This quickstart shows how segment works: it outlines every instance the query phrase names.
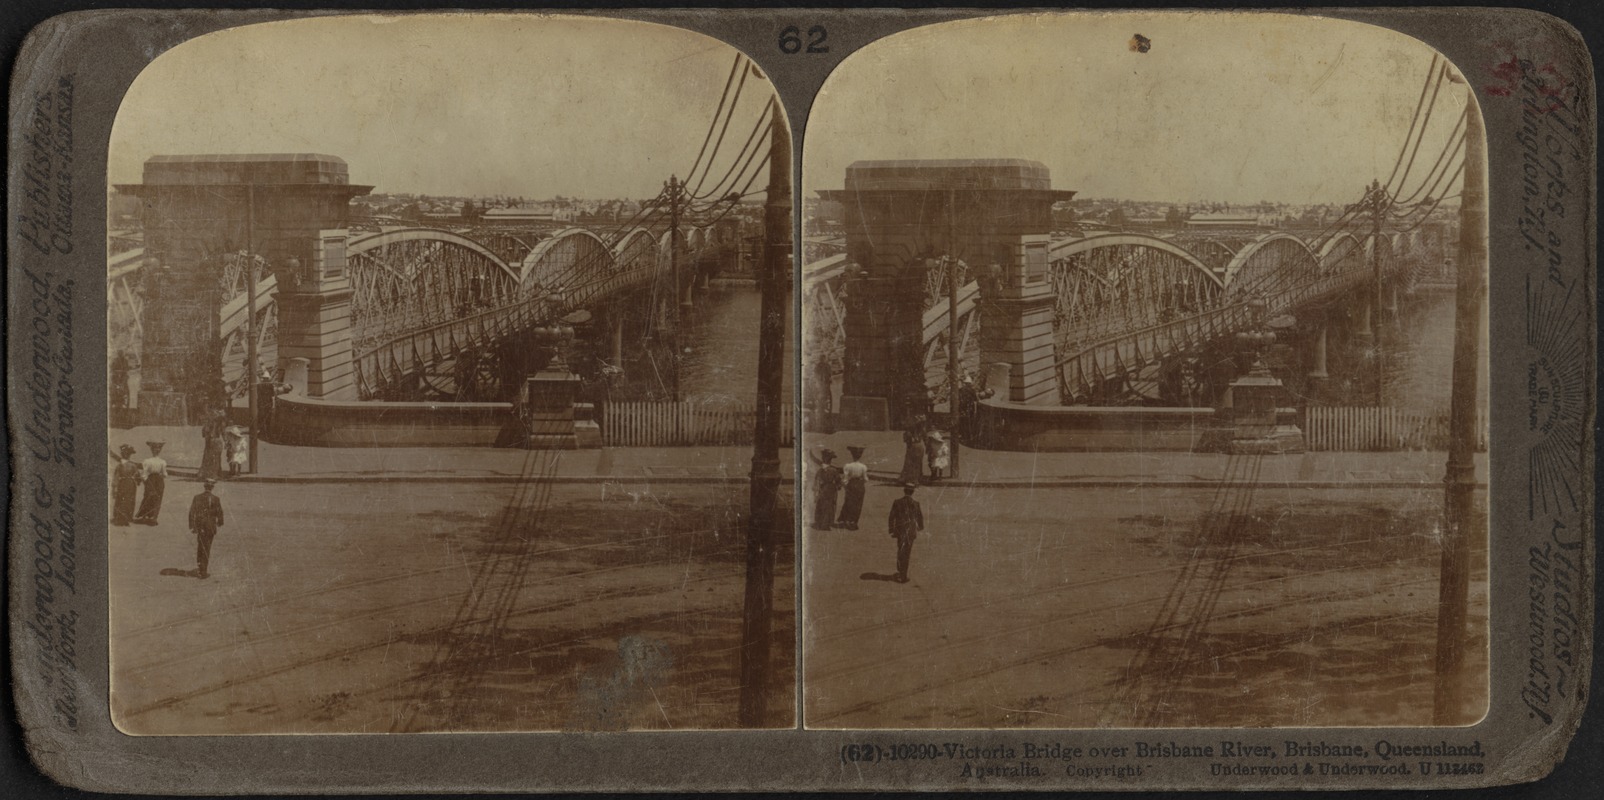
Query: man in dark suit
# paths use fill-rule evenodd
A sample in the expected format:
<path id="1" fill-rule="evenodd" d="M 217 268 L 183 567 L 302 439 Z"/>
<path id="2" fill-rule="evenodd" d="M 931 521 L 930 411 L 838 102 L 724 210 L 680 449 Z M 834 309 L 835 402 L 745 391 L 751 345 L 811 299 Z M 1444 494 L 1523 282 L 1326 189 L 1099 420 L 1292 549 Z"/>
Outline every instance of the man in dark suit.
<path id="1" fill-rule="evenodd" d="M 908 569 L 913 543 L 924 526 L 921 506 L 913 497 L 917 484 L 907 482 L 904 486 L 904 496 L 896 500 L 891 507 L 888 523 L 891 535 L 897 542 L 897 567 L 896 580 L 900 583 L 908 582 Z"/>
<path id="2" fill-rule="evenodd" d="M 218 530 L 224 523 L 224 512 L 219 498 L 211 492 L 216 484 L 215 479 L 208 478 L 204 482 L 204 491 L 194 497 L 189 514 L 189 525 L 197 540 L 197 577 L 203 579 L 208 577 L 208 567 L 212 541 Z"/>

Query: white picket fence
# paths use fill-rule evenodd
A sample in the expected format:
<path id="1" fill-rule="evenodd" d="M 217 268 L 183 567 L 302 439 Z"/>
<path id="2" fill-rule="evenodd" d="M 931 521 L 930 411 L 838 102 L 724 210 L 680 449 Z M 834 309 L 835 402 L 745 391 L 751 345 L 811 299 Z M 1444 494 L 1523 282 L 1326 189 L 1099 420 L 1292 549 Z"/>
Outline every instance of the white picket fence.
<path id="1" fill-rule="evenodd" d="M 1432 415 L 1409 412 L 1389 407 L 1327 407 L 1311 406 L 1306 409 L 1303 428 L 1308 449 L 1312 451 L 1445 451 L 1450 447 L 1449 418 L 1447 414 Z M 1487 420 L 1485 412 L 1478 412 L 1476 450 L 1485 451 L 1487 447 Z"/>
<path id="2" fill-rule="evenodd" d="M 608 404 L 601 411 L 604 444 L 608 446 L 727 446 L 752 444 L 756 408 L 749 405 L 712 405 L 694 402 L 643 401 L 639 402 L 616 402 Z M 790 447 L 794 440 L 794 421 L 792 404 L 781 406 L 781 447 Z"/>

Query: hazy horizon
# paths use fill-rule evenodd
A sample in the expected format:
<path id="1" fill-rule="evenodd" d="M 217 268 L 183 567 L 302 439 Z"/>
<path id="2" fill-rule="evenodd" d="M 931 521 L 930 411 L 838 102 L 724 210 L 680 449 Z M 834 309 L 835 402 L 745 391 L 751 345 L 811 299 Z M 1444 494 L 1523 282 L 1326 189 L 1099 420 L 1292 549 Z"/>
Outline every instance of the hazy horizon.
<path id="1" fill-rule="evenodd" d="M 557 15 L 453 13 L 398 16 L 331 16 L 256 24 L 199 36 L 159 56 L 134 80 L 114 122 L 108 165 L 108 183 L 139 183 L 145 159 L 158 154 L 282 153 L 315 152 L 344 158 L 353 183 L 375 185 L 375 192 L 457 196 L 579 197 L 585 199 L 644 199 L 656 196 L 672 173 L 684 178 L 705 138 L 736 52 L 734 47 L 685 29 L 634 21 Z M 712 175 L 722 175 L 774 91 L 752 68 Z"/>
<path id="2" fill-rule="evenodd" d="M 888 159 L 1019 158 L 1042 162 L 1051 170 L 1053 187 L 1101 197 L 1170 197 L 1165 202 L 1252 204 L 1263 201 L 1297 204 L 1354 203 L 1372 179 L 1387 180 L 1408 132 L 1435 51 L 1406 35 L 1361 23 L 1289 14 L 1205 12 L 1075 12 L 1028 14 L 937 24 L 886 37 L 849 56 L 827 79 L 811 112 L 804 159 L 806 190 L 841 188 L 845 169 L 852 161 Z M 1464 111 L 1464 88 L 1445 82 L 1403 194 L 1413 192 Z M 1149 52 L 1134 52 L 1129 44 L 1137 32 L 1151 40 Z"/>

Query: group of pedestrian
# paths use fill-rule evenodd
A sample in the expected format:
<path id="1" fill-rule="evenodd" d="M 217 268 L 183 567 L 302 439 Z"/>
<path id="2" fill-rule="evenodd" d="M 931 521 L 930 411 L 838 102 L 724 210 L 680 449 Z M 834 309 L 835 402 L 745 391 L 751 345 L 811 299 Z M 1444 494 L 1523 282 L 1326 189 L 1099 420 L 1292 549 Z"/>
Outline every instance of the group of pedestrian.
<path id="1" fill-rule="evenodd" d="M 225 520 L 221 501 L 213 491 L 223 467 L 224 451 L 228 451 L 232 474 L 238 474 L 238 466 L 244 463 L 244 457 L 236 459 L 234 453 L 245 453 L 243 433 L 226 424 L 226 418 L 220 410 L 210 415 L 202 427 L 204 447 L 200 474 L 203 490 L 192 499 L 187 522 L 191 532 L 196 538 L 197 569 L 191 574 L 202 579 L 207 578 L 212 541 Z M 136 447 L 123 443 L 111 456 L 116 462 L 112 474 L 112 526 L 123 527 L 133 524 L 154 526 L 159 524 L 168 475 L 168 463 L 161 455 L 165 442 L 147 441 L 150 456 L 142 461 L 135 461 Z M 141 485 L 144 490 L 142 499 L 138 496 Z"/>
<path id="2" fill-rule="evenodd" d="M 825 448 L 815 457 L 809 454 L 816 466 L 814 482 L 815 493 L 811 527 L 816 530 L 831 530 L 837 527 L 857 531 L 866 493 L 868 468 L 863 462 L 865 447 L 849 445 L 848 450 L 853 460 L 843 466 L 833 464 L 838 455 L 831 449 Z M 893 502 L 888 519 L 888 531 L 897 544 L 897 570 L 892 579 L 903 584 L 909 581 L 908 572 L 913 542 L 924 529 L 922 507 L 913 497 L 919 483 L 915 480 L 902 482 L 903 496 Z M 914 462 L 917 470 L 924 460 L 923 436 L 910 442 L 920 445 L 919 460 Z M 837 512 L 837 500 L 844 488 L 845 496 Z"/>
<path id="3" fill-rule="evenodd" d="M 142 461 L 135 461 L 136 448 L 124 443 L 112 456 L 117 463 L 113 471 L 113 497 L 112 524 L 123 528 L 130 524 L 157 525 L 166 488 L 167 462 L 160 455 L 165 443 L 158 441 L 149 441 L 150 456 Z M 145 486 L 142 501 L 137 497 L 141 485 Z"/>
<path id="4" fill-rule="evenodd" d="M 853 458 L 843 467 L 836 467 L 836 452 L 826 447 L 817 457 L 807 454 L 817 467 L 813 476 L 813 530 L 818 531 L 830 531 L 839 527 L 848 531 L 858 531 L 858 518 L 863 515 L 863 496 L 869 487 L 869 467 L 863 463 L 863 447 L 851 446 L 846 448 Z M 845 498 L 840 505 L 840 510 L 836 511 L 836 500 L 842 492 L 845 488 Z"/>
<path id="5" fill-rule="evenodd" d="M 905 448 L 904 462 L 899 477 L 899 483 L 916 485 L 940 480 L 950 464 L 951 450 L 946 435 L 932 427 L 924 416 L 918 416 L 903 433 Z"/>
<path id="6" fill-rule="evenodd" d="M 858 529 L 867 485 L 868 468 L 862 460 L 866 448 L 849 445 L 848 450 L 853 459 L 843 467 L 833 464 L 838 455 L 827 447 L 813 460 L 817 467 L 815 474 L 815 496 L 812 527 L 817 530 L 831 530 L 837 527 L 854 531 Z M 837 500 L 843 489 L 845 497 L 837 511 Z"/>

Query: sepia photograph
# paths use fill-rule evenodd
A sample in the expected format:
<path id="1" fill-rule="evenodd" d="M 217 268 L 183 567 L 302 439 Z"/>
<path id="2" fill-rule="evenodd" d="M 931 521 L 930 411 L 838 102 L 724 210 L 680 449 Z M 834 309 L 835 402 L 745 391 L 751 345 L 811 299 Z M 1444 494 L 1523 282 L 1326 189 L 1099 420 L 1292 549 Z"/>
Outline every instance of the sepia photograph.
<path id="1" fill-rule="evenodd" d="M 44 790 L 129 794 L 1278 791 L 1521 788 L 1559 794 L 1595 781 L 1595 561 L 1597 43 L 1571 12 L 1453 7 L 1191 10 L 620 8 L 555 11 L 99 8 L 58 0 L 19 30 L 10 87 L 6 337 L 11 501 L 6 553 L 14 764 Z"/>
<path id="2" fill-rule="evenodd" d="M 110 705 L 115 725 L 134 735 L 673 729 L 793 727 L 795 714 L 791 378 L 791 141 L 770 79 L 736 48 L 698 33 L 653 23 L 563 16 L 439 14 L 305 18 L 237 27 L 191 39 L 158 56 L 137 76 L 114 119 L 107 172 L 107 322 Z"/>
<path id="3" fill-rule="evenodd" d="M 807 122 L 802 179 L 804 726 L 814 729 L 1199 728 L 1474 725 L 1488 709 L 1487 409 L 1488 379 L 1486 148 L 1480 109 L 1460 68 L 1412 37 L 1359 22 L 1278 14 L 1086 13 L 1014 15 L 931 25 L 884 38 L 847 57 L 823 85 Z"/>

